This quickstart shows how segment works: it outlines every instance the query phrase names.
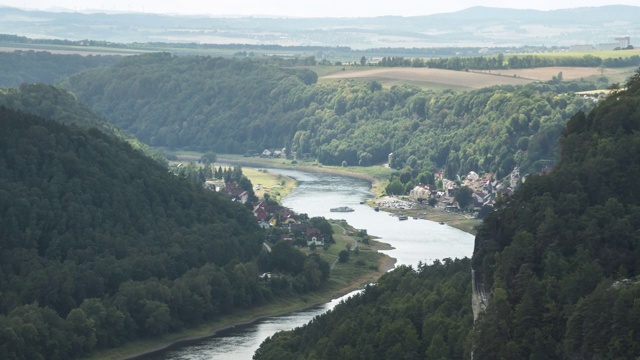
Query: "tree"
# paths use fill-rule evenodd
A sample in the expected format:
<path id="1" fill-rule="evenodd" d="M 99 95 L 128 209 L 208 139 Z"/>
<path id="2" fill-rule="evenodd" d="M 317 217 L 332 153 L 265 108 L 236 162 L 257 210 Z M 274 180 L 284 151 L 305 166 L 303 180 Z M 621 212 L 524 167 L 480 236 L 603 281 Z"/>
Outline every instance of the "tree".
<path id="1" fill-rule="evenodd" d="M 73 347 L 77 349 L 75 352 L 79 354 L 91 351 L 96 344 L 96 331 L 94 325 L 95 325 L 93 320 L 87 318 L 83 310 L 79 308 L 71 310 L 66 319 L 66 322 L 72 334 L 70 339 Z"/>
<path id="2" fill-rule="evenodd" d="M 395 180 L 391 182 L 386 186 L 385 190 L 388 195 L 400 195 L 404 193 L 404 186 L 400 181 L 399 179 L 395 179 Z"/>
<path id="3" fill-rule="evenodd" d="M 211 164 L 216 162 L 217 160 L 217 154 L 214 152 L 208 152 L 204 154 L 203 154 L 200 159 L 200 162 L 205 163 L 209 163 Z"/>
<path id="4" fill-rule="evenodd" d="M 313 217 L 309 219 L 309 223 L 314 227 L 318 229 L 325 237 L 332 237 L 333 233 L 333 229 L 332 224 L 323 217 Z"/>
<path id="5" fill-rule="evenodd" d="M 341 250 L 339 253 L 339 261 L 343 263 L 347 262 L 349 259 L 349 251 L 347 250 Z"/>
<path id="6" fill-rule="evenodd" d="M 471 204 L 473 198 L 472 196 L 473 192 L 470 188 L 466 186 L 462 186 L 457 190 L 455 195 L 454 198 L 458 203 L 461 209 L 465 209 L 467 206 Z"/>

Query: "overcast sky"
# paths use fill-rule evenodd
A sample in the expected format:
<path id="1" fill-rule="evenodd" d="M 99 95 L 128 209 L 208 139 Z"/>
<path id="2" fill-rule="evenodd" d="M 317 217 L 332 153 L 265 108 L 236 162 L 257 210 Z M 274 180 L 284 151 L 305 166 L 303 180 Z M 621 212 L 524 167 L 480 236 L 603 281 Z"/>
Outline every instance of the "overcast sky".
<path id="1" fill-rule="evenodd" d="M 614 5 L 612 4 L 640 5 L 639 0 L 546 0 L 528 1 L 498 0 L 351 0 L 229 0 L 225 1 L 215 0 L 108 0 L 0 0 L 0 5 L 29 9 L 49 9 L 64 8 L 76 11 L 96 10 L 103 11 L 192 14 L 220 16 L 254 15 L 260 16 L 319 17 L 371 17 L 387 15 L 413 16 L 452 12 L 479 5 L 493 7 L 545 10 L 591 6 Z"/>

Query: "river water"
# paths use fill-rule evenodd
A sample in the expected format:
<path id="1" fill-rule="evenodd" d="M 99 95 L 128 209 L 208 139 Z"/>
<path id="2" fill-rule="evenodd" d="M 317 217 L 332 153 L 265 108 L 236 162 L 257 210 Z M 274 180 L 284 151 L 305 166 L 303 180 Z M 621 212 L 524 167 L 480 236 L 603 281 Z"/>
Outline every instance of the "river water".
<path id="1" fill-rule="evenodd" d="M 370 185 L 369 181 L 325 173 L 311 173 L 294 170 L 268 169 L 273 173 L 277 173 L 295 178 L 298 183 L 297 188 L 282 200 L 283 205 L 299 213 L 307 213 L 310 217 L 321 216 L 334 219 L 343 219 L 356 228 L 366 229 L 369 234 L 379 237 L 381 241 L 391 244 L 395 248 L 384 252 L 397 259 L 397 264 L 411 265 L 415 266 L 420 262 L 430 263 L 437 259 L 471 256 L 473 249 L 473 236 L 452 227 L 429 221 L 412 219 L 401 221 L 385 212 L 375 212 L 370 206 L 359 203 L 375 196 L 369 191 Z M 219 333 L 212 337 L 183 345 L 177 345 L 163 351 L 147 355 L 141 359 L 186 360 L 244 360 L 251 359 L 255 351 L 264 340 L 278 331 L 289 330 L 307 323 L 315 317 L 334 307 L 342 299 L 336 299 L 328 303 L 305 310 L 281 316 L 271 317 L 249 325 L 239 326 Z M 356 211 L 344 213 L 329 212 L 331 207 L 348 206 Z"/>

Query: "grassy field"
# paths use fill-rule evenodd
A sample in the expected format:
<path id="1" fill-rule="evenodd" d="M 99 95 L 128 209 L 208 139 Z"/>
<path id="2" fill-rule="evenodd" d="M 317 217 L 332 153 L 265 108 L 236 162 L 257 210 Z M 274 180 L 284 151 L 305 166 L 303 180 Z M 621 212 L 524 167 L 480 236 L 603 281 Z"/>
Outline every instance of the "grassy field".
<path id="1" fill-rule="evenodd" d="M 278 174 L 271 173 L 266 170 L 246 167 L 242 167 L 243 174 L 249 179 L 254 186 L 254 192 L 258 198 L 263 199 L 265 194 L 269 194 L 269 196 L 279 202 L 280 202 L 282 198 L 291 192 L 295 188 L 296 184 L 295 179 Z"/>
<path id="2" fill-rule="evenodd" d="M 76 54 L 84 56 L 95 55 L 120 55 L 124 56 L 131 55 L 137 55 L 156 51 L 152 51 L 140 49 L 111 48 L 107 47 L 81 46 L 46 44 L 31 44 L 9 43 L 0 43 L 0 51 L 5 52 L 12 52 L 18 50 L 27 51 L 31 50 L 36 51 L 46 51 L 55 54 L 67 55 L 72 54 Z"/>
<path id="3" fill-rule="evenodd" d="M 488 73 L 459 71 L 425 68 L 412 68 L 394 67 L 390 68 L 378 67 L 369 68 L 353 67 L 339 72 L 320 77 L 320 81 L 332 81 L 344 79 L 358 79 L 370 81 L 375 80 L 387 87 L 400 84 L 409 83 L 425 89 L 441 90 L 442 89 L 474 89 L 498 85 L 523 85 L 535 81 L 511 76 L 507 76 L 498 72 Z"/>
<path id="4" fill-rule="evenodd" d="M 377 279 L 387 271 L 393 268 L 394 261 L 396 260 L 376 251 L 392 249 L 392 247 L 385 243 L 381 243 L 368 236 L 366 240 L 356 235 L 358 231 L 342 220 L 331 221 L 333 226 L 335 244 L 333 244 L 326 250 L 320 247 L 313 251 L 308 248 L 301 249 L 307 254 L 313 252 L 319 255 L 324 260 L 331 264 L 335 263 L 335 267 L 331 270 L 331 277 L 329 281 L 330 286 L 341 288 L 342 287 L 350 287 L 353 280 L 362 281 L 362 285 L 377 281 Z M 335 261 L 342 250 L 348 250 L 350 254 L 348 262 L 344 263 Z"/>
<path id="5" fill-rule="evenodd" d="M 564 80 L 595 80 L 603 76 L 607 78 L 610 83 L 622 83 L 635 72 L 636 67 L 616 68 L 582 67 L 547 67 L 527 69 L 509 69 L 474 71 L 459 71 L 423 68 L 382 68 L 348 67 L 343 71 L 331 72 L 324 70 L 325 75 L 320 76 L 319 82 L 328 82 L 348 79 L 370 81 L 377 81 L 385 87 L 390 87 L 395 85 L 408 84 L 416 86 L 426 90 L 442 90 L 446 89 L 461 90 L 475 89 L 497 85 L 522 85 L 533 82 L 542 81 L 548 81 L 562 72 Z"/>

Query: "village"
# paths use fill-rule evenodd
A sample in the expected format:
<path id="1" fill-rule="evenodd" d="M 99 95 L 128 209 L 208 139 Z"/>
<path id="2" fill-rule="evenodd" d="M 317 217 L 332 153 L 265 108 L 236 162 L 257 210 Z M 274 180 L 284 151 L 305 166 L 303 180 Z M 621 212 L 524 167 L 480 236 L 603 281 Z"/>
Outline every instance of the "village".
<path id="1" fill-rule="evenodd" d="M 270 199 L 268 195 L 262 200 L 250 202 L 250 193 L 233 182 L 226 183 L 222 180 L 205 181 L 205 188 L 217 191 L 234 201 L 244 204 L 250 204 L 253 213 L 257 220 L 258 225 L 268 233 L 267 239 L 269 243 L 274 244 L 280 240 L 295 246 L 324 247 L 332 243 L 332 236 L 331 225 L 323 218 L 310 218 L 305 214 L 298 214 L 290 209 L 285 207 Z M 254 185 L 254 190 L 260 190 L 262 185 Z"/>
<path id="2" fill-rule="evenodd" d="M 511 173 L 501 182 L 495 179 L 493 174 L 489 173 L 481 175 L 473 171 L 462 177 L 452 180 L 445 178 L 444 171 L 439 171 L 434 174 L 435 184 L 418 184 L 406 195 L 396 195 L 381 194 L 367 202 L 376 209 L 386 211 L 402 220 L 412 217 L 416 219 L 426 219 L 457 227 L 464 231 L 471 232 L 483 217 L 492 210 L 496 201 L 502 197 L 512 195 L 514 190 L 523 179 L 520 175 L 519 168 L 515 167 Z M 254 185 L 252 190 L 266 194 L 262 200 L 250 201 L 250 193 L 232 181 L 227 183 L 222 179 L 205 182 L 205 187 L 217 191 L 233 200 L 250 206 L 259 226 L 268 232 L 268 242 L 274 244 L 280 240 L 298 246 L 329 246 L 331 233 L 322 231 L 310 223 L 307 214 L 298 214 L 269 198 L 269 189 L 261 184 Z M 284 158 L 287 149 L 275 150 L 265 149 L 259 156 L 263 158 Z"/>

